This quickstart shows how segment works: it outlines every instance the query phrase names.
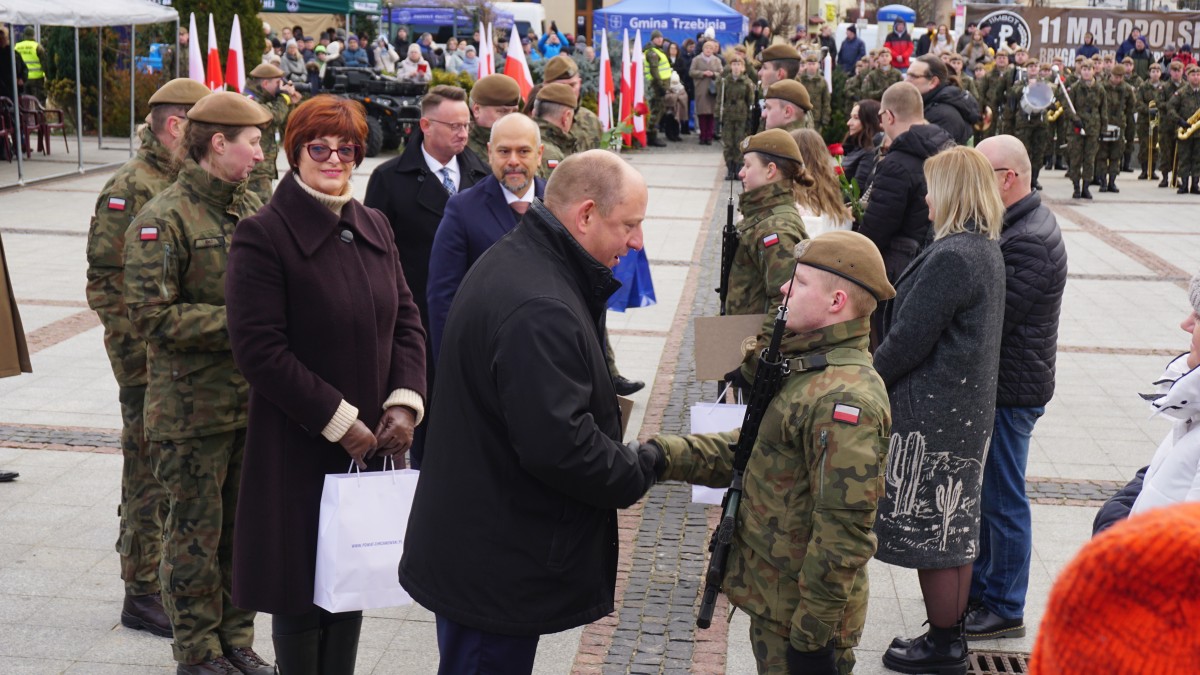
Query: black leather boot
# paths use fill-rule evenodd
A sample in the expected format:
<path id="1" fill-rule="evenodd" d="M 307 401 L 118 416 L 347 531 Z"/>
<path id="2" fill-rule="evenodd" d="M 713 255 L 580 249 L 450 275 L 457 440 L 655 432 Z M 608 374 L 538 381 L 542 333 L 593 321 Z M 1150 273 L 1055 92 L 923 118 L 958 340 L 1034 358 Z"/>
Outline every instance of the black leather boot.
<path id="1" fill-rule="evenodd" d="M 1080 195 L 1084 199 L 1090 200 L 1094 198 L 1090 192 L 1090 184 L 1085 181 L 1082 185 Z"/>
<path id="2" fill-rule="evenodd" d="M 1162 179 L 1158 186 L 1160 188 L 1164 188 L 1169 187 L 1170 183 L 1170 172 L 1165 170 L 1164 170 L 1162 174 Z"/>
<path id="3" fill-rule="evenodd" d="M 911 641 L 905 646 L 897 646 L 895 642 L 885 653 L 882 660 L 885 667 L 897 672 L 914 674 L 931 673 L 938 675 L 966 675 L 968 667 L 968 650 L 961 622 L 949 628 L 939 628 L 931 625 L 928 633 Z"/>
<path id="4" fill-rule="evenodd" d="M 1146 171 L 1144 167 L 1143 169 L 1139 175 L 1137 176 L 1137 180 L 1146 180 L 1149 176 L 1147 171 Z"/>
<path id="5" fill-rule="evenodd" d="M 1063 162 L 1063 155 L 1054 155 L 1054 171 L 1066 171 L 1067 169 L 1066 165 Z"/>
<path id="6" fill-rule="evenodd" d="M 362 620 L 361 615 L 330 624 L 321 631 L 320 652 L 321 675 L 337 675 L 343 673 L 354 674 Z"/>
<path id="7" fill-rule="evenodd" d="M 1157 180 L 1159 177 L 1156 171 L 1152 169 L 1150 172 L 1149 179 L 1152 180 Z"/>
<path id="8" fill-rule="evenodd" d="M 665 147 L 668 145 L 658 137 L 656 133 L 649 133 L 647 139 L 647 147 Z"/>
<path id="9" fill-rule="evenodd" d="M 279 675 L 321 675 L 320 662 L 321 632 L 318 628 L 300 633 L 284 635 L 273 635 L 272 639 L 275 651 L 275 666 Z"/>
<path id="10" fill-rule="evenodd" d="M 1041 169 L 1040 165 L 1032 168 L 1032 186 L 1035 190 L 1039 190 L 1039 191 L 1043 189 L 1039 181 L 1039 177 Z"/>
<path id="11" fill-rule="evenodd" d="M 1196 177 L 1193 177 L 1192 180 L 1190 194 L 1200 194 L 1200 178 Z"/>
<path id="12" fill-rule="evenodd" d="M 1184 177 L 1176 176 L 1176 182 L 1178 185 L 1177 194 L 1188 194 L 1188 178 Z"/>
<path id="13" fill-rule="evenodd" d="M 1094 179 L 1091 184 L 1099 184 L 1099 192 L 1104 193 L 1108 192 L 1108 184 L 1107 180 L 1102 178 L 1098 179 Z"/>
<path id="14" fill-rule="evenodd" d="M 726 163 L 727 169 L 725 180 L 737 180 L 738 175 L 738 171 L 735 162 L 731 161 Z"/>
<path id="15" fill-rule="evenodd" d="M 1109 193 L 1119 193 L 1120 191 L 1117 187 L 1115 183 L 1118 174 L 1114 173 L 1109 175 L 1108 185 L 1107 185 Z"/>
<path id="16" fill-rule="evenodd" d="M 1072 179 L 1073 191 L 1072 198 L 1077 199 L 1081 198 L 1080 181 L 1079 179 Z"/>

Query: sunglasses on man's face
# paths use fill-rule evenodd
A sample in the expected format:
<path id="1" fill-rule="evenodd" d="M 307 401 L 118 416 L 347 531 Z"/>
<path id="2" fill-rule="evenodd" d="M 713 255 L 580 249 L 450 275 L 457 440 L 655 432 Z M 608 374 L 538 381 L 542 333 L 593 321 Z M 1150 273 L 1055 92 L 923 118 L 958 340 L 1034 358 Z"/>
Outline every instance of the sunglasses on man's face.
<path id="1" fill-rule="evenodd" d="M 344 163 L 356 163 L 361 161 L 362 146 L 355 144 L 340 145 L 336 149 L 338 160 Z M 305 146 L 311 159 L 317 162 L 326 162 L 335 151 L 335 150 L 328 145 L 319 143 L 312 143 Z"/>

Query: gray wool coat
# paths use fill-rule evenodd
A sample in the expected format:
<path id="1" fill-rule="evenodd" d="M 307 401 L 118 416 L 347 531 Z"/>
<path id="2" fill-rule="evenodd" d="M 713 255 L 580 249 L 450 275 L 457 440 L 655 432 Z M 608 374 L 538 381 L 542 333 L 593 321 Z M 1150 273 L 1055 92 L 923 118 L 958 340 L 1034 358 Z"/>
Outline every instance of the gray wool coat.
<path id="1" fill-rule="evenodd" d="M 953 567 L 971 562 L 977 557 L 982 473 L 993 427 L 1005 293 L 1005 267 L 999 244 L 971 231 L 935 240 L 917 256 L 896 281 L 897 296 L 884 318 L 882 342 L 874 355 L 875 366 L 888 388 L 893 419 L 884 497 L 880 502 L 875 529 L 879 545 L 876 557 L 885 562 L 909 568 L 934 569 Z"/>

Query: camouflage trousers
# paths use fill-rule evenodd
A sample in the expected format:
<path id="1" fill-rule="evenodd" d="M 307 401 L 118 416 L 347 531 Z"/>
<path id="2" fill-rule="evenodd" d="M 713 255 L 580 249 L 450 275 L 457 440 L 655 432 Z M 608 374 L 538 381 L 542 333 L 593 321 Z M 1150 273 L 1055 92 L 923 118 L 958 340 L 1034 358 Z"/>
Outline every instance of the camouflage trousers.
<path id="1" fill-rule="evenodd" d="M 646 121 L 646 129 L 648 138 L 657 134 L 659 124 L 664 116 L 666 108 L 666 104 L 665 95 L 655 90 L 654 86 L 647 84 L 645 91 L 646 104 L 649 112 Z"/>
<path id="2" fill-rule="evenodd" d="M 1161 171 L 1175 171 L 1176 152 L 1178 141 L 1176 134 L 1175 127 L 1169 125 L 1164 127 L 1160 127 L 1159 134 L 1159 146 L 1156 150 L 1155 154 L 1157 167 Z"/>
<path id="3" fill-rule="evenodd" d="M 174 630 L 173 656 L 179 663 L 194 664 L 216 657 L 233 648 L 253 646 L 255 612 L 234 607 L 231 597 L 233 529 L 245 441 L 245 428 L 203 437 L 151 443 L 156 475 L 169 492 L 170 508 L 166 525 L 166 538 L 159 575 L 163 586 L 164 607 Z"/>
<path id="4" fill-rule="evenodd" d="M 729 119 L 722 122 L 722 135 L 723 157 L 726 163 L 733 162 L 739 166 L 742 162 L 742 154 L 739 143 L 747 136 L 747 121 L 743 119 Z"/>
<path id="5" fill-rule="evenodd" d="M 1184 140 L 1177 140 L 1177 149 L 1178 159 L 1176 165 L 1176 175 L 1187 178 L 1200 177 L 1200 136 Z"/>
<path id="6" fill-rule="evenodd" d="M 1018 126 L 1014 129 L 1014 134 L 1022 143 L 1026 149 L 1033 167 L 1040 168 L 1050 147 L 1049 128 L 1046 124 L 1030 124 Z"/>
<path id="7" fill-rule="evenodd" d="M 138 596 L 160 593 L 159 568 L 162 552 L 164 525 L 168 509 L 168 497 L 166 491 L 155 476 L 145 435 L 143 414 L 146 385 L 119 388 L 119 399 L 123 423 L 121 438 L 123 461 L 121 493 L 121 503 L 118 508 L 119 521 L 119 535 L 115 548 L 120 557 L 121 574 L 127 595 Z"/>
<path id="8" fill-rule="evenodd" d="M 1067 177 L 1072 180 L 1081 179 L 1086 182 L 1091 181 L 1100 144 L 1097 136 L 1092 132 L 1087 135 L 1072 134 L 1068 142 L 1067 157 L 1069 164 Z"/>
<path id="9" fill-rule="evenodd" d="M 786 656 L 789 638 L 772 630 L 767 622 L 750 614 L 750 639 L 759 675 L 788 675 Z M 848 647 L 835 649 L 839 675 L 851 675 L 854 669 L 855 659 L 853 649 Z"/>
<path id="10" fill-rule="evenodd" d="M 1140 115 L 1137 124 L 1137 135 L 1138 141 L 1137 158 L 1139 166 L 1146 172 L 1150 172 L 1148 153 L 1148 148 L 1157 140 L 1151 135 L 1148 123 L 1145 119 L 1148 115 Z M 1157 157 L 1159 149 L 1155 148 L 1155 159 Z M 1157 132 L 1153 135 L 1157 137 Z"/>
<path id="11" fill-rule="evenodd" d="M 1103 177 L 1119 174 L 1126 146 L 1126 141 L 1123 137 L 1120 141 L 1100 142 L 1096 158 L 1095 171 L 1094 176 Z"/>

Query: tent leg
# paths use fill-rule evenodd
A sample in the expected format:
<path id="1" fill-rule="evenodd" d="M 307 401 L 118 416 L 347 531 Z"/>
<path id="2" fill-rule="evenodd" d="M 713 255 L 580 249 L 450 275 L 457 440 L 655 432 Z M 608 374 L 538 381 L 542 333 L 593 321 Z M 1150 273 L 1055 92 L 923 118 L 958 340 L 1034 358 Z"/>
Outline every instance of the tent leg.
<path id="1" fill-rule="evenodd" d="M 136 75 L 137 71 L 136 64 L 136 24 L 131 24 L 130 57 L 130 119 L 129 152 L 131 159 L 134 155 L 136 103 Z"/>
<path id="2" fill-rule="evenodd" d="M 76 126 L 78 161 L 78 171 L 83 174 L 82 143 L 82 127 L 83 123 L 82 110 L 82 95 L 81 91 L 82 87 L 81 77 L 79 28 L 77 26 L 74 31 L 75 47 L 75 67 L 77 104 L 76 108 L 77 114 Z"/>
<path id="3" fill-rule="evenodd" d="M 20 99 L 17 81 L 17 74 L 16 59 L 20 57 L 12 46 L 12 56 L 10 63 L 13 88 L 12 93 L 13 110 L 16 135 L 15 133 L 18 176 L 18 184 L 23 184 L 23 138 L 24 134 L 20 111 Z M 15 36 L 15 24 L 8 24 L 8 36 Z M 9 43 L 15 45 L 15 39 Z"/>

